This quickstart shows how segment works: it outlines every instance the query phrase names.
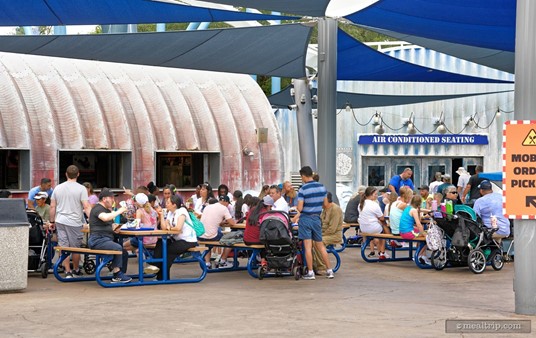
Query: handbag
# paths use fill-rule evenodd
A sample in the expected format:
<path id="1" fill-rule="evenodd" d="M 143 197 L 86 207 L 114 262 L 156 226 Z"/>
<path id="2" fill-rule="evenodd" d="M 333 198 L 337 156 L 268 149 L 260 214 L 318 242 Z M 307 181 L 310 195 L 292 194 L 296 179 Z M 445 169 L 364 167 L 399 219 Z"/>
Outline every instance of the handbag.
<path id="1" fill-rule="evenodd" d="M 205 232 L 205 229 L 203 223 L 196 217 L 194 213 L 190 211 L 189 213 L 189 217 L 190 219 L 188 223 L 192 227 L 195 232 L 197 237 L 198 237 L 202 236 Z"/>

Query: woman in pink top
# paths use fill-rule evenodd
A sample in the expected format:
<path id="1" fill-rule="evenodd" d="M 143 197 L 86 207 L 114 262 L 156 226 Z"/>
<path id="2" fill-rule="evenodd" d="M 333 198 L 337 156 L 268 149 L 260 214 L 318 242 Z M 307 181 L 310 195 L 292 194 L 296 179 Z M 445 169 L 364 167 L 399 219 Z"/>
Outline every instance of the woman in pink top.
<path id="1" fill-rule="evenodd" d="M 139 223 L 139 228 L 156 229 L 157 227 L 158 214 L 152 207 L 148 200 L 148 196 L 143 193 L 139 193 L 135 196 L 136 206 L 137 207 L 136 214 L 136 219 Z M 125 250 L 130 251 L 136 250 L 139 246 L 139 237 L 131 237 L 129 240 L 125 241 L 123 245 Z M 143 245 L 147 247 L 154 247 L 158 238 L 154 236 L 143 237 Z"/>

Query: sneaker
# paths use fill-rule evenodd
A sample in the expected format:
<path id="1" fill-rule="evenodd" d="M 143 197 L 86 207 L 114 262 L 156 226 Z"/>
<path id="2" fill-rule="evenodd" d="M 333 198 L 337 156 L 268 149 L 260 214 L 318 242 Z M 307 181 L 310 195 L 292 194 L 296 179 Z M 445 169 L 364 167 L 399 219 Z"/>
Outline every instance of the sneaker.
<path id="1" fill-rule="evenodd" d="M 419 260 L 424 264 L 428 265 L 432 265 L 431 262 L 431 261 L 428 257 L 423 255 L 423 256 L 420 257 Z M 421 261 L 421 257 L 422 257 L 422 261 Z"/>
<path id="2" fill-rule="evenodd" d="M 379 259 L 381 260 L 385 260 L 390 258 L 390 256 L 384 252 L 380 252 L 379 255 Z"/>
<path id="3" fill-rule="evenodd" d="M 74 278 L 74 277 L 71 271 L 70 271 L 65 274 L 65 278 L 68 279 Z"/>
<path id="4" fill-rule="evenodd" d="M 79 269 L 77 270 L 72 270 L 71 272 L 73 277 L 82 277 L 83 275 L 82 271 Z"/>
<path id="5" fill-rule="evenodd" d="M 371 258 L 375 257 L 375 253 L 376 252 L 372 251 L 366 256 L 370 258 Z"/>
<path id="6" fill-rule="evenodd" d="M 409 243 L 407 242 L 403 242 L 402 245 L 402 247 L 407 248 L 409 247 Z"/>
<path id="7" fill-rule="evenodd" d="M 305 275 L 302 276 L 303 279 L 308 280 L 315 280 L 315 276 L 314 272 L 311 271 L 309 272 Z"/>
<path id="8" fill-rule="evenodd" d="M 153 265 L 147 265 L 144 269 L 144 273 L 147 274 L 157 274 L 160 270 L 159 268 Z"/>
<path id="9" fill-rule="evenodd" d="M 218 265 L 218 268 L 231 268 L 233 267 L 233 263 L 226 261 L 221 261 L 221 259 Z"/>
<path id="10" fill-rule="evenodd" d="M 212 264 L 210 263 L 206 263 L 206 266 L 208 270 L 211 270 L 212 268 Z"/>
<path id="11" fill-rule="evenodd" d="M 112 283 L 129 283 L 132 279 L 132 278 L 126 275 L 121 271 L 120 271 L 116 273 L 115 272 L 111 282 Z"/>
<path id="12" fill-rule="evenodd" d="M 401 248 L 402 246 L 401 244 L 394 240 L 391 240 L 390 242 L 390 246 L 394 248 Z"/>
<path id="13" fill-rule="evenodd" d="M 331 279 L 335 278 L 334 277 L 334 273 L 333 270 L 329 269 L 331 270 L 327 270 L 326 273 L 326 278 Z"/>

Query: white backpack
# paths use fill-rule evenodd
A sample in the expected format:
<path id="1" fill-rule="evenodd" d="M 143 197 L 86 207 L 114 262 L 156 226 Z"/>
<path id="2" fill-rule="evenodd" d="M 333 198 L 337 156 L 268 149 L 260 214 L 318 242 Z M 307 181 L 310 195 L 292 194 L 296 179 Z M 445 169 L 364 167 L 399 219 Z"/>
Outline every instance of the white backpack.
<path id="1" fill-rule="evenodd" d="M 438 250 L 441 248 L 444 235 L 443 231 L 435 222 L 431 222 L 431 224 L 427 232 L 426 241 L 428 249 L 434 251 Z"/>

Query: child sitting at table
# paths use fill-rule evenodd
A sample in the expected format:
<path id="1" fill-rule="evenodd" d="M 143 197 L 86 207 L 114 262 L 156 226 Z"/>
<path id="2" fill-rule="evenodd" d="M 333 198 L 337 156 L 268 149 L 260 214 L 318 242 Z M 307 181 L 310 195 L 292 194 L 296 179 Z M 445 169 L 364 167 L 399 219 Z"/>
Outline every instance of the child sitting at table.
<path id="1" fill-rule="evenodd" d="M 400 222 L 400 235 L 402 238 L 410 240 L 420 236 L 425 236 L 426 234 L 420 220 L 420 208 L 422 201 L 421 195 L 416 195 L 412 197 L 410 204 L 404 210 L 401 217 Z M 430 260 L 423 254 L 427 250 L 425 245 L 419 253 L 419 259 L 422 263 L 430 265 Z"/>

